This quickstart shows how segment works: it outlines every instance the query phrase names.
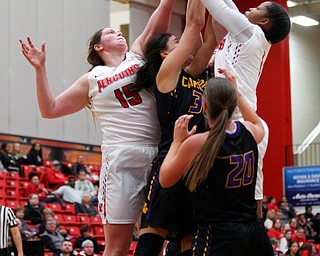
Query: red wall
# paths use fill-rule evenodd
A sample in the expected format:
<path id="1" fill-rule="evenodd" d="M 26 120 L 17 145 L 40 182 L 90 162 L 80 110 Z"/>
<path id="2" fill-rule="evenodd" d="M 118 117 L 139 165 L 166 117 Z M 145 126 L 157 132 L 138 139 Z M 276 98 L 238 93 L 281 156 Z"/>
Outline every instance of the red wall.
<path id="1" fill-rule="evenodd" d="M 273 45 L 270 51 L 259 83 L 257 92 L 258 96 L 258 114 L 267 122 L 270 131 L 269 138 L 269 143 L 266 155 L 264 159 L 264 165 L 263 169 L 264 175 L 264 194 L 268 196 L 273 195 L 278 201 L 283 194 L 282 169 L 286 164 L 285 146 L 292 145 L 291 103 L 290 88 L 290 76 L 289 53 L 289 41 L 287 37 L 285 40 L 280 43 Z M 234 0 L 242 13 L 251 7 L 257 7 L 261 2 L 256 0 L 246 1 Z M 275 1 L 283 6 L 286 6 L 286 0 Z M 289 159 L 289 163 L 292 163 L 292 159 Z"/>

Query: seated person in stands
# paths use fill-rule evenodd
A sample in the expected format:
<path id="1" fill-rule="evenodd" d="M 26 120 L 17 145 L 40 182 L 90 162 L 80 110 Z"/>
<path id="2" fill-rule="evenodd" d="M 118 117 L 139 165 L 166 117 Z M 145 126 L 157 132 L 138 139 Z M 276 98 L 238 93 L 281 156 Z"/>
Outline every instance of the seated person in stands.
<path id="1" fill-rule="evenodd" d="M 85 224 L 83 225 L 82 225 L 80 229 L 80 233 L 81 235 L 76 239 L 74 247 L 77 248 L 81 248 L 83 247 L 82 244 L 84 241 L 89 240 L 93 243 L 94 251 L 94 253 L 99 254 L 99 245 L 95 238 L 93 236 L 91 232 L 91 229 L 89 225 Z"/>
<path id="2" fill-rule="evenodd" d="M 57 223 L 55 219 L 51 217 L 50 217 L 46 220 L 45 225 L 45 230 L 42 235 L 41 238 L 42 241 L 45 247 L 46 248 L 50 250 L 50 252 L 60 252 L 60 249 L 62 244 L 65 239 L 65 236 L 61 234 L 61 233 L 57 225 Z"/>
<path id="3" fill-rule="evenodd" d="M 60 199 L 56 196 L 55 195 L 50 193 L 48 189 L 47 188 L 46 189 L 44 184 L 39 182 L 39 176 L 38 172 L 34 171 L 35 172 L 30 172 L 28 176 L 29 182 L 26 191 L 27 195 L 32 194 L 36 194 L 39 196 L 39 200 L 42 202 L 47 203 L 60 203 Z"/>
<path id="4" fill-rule="evenodd" d="M 28 163 L 29 165 L 42 166 L 43 164 L 42 148 L 40 144 L 38 143 L 34 143 L 29 151 L 27 155 Z"/>
<path id="5" fill-rule="evenodd" d="M 17 162 L 15 160 L 11 152 L 11 144 L 4 143 L 1 145 L 0 152 L 0 160 L 5 170 L 10 171 L 14 171 L 18 172 L 19 170 L 19 166 Z"/>
<path id="6" fill-rule="evenodd" d="M 44 209 L 44 206 L 40 203 L 39 202 L 39 198 L 37 194 L 31 194 L 30 193 L 29 198 L 27 205 L 25 207 L 25 214 L 24 219 L 26 220 L 30 220 L 33 225 L 37 225 L 41 224 L 43 220 L 42 217 L 42 213 Z"/>
<path id="7" fill-rule="evenodd" d="M 22 241 L 33 241 L 38 240 L 40 239 L 39 234 L 40 233 L 36 230 L 33 230 L 33 231 L 29 233 L 30 232 L 24 232 L 22 229 L 22 224 L 21 220 L 17 218 L 16 220 L 18 228 L 19 229 Z"/>
<path id="8" fill-rule="evenodd" d="M 14 211 L 20 232 L 23 240 L 27 240 L 33 236 L 39 232 L 35 229 L 31 229 L 27 223 L 24 219 L 24 214 L 25 210 L 23 207 L 19 206 L 17 206 L 14 210 Z M 19 219 L 19 224 L 18 222 Z M 20 227 L 19 225 L 20 223 Z"/>
<path id="9" fill-rule="evenodd" d="M 21 147 L 20 143 L 14 143 L 13 145 L 12 156 L 16 162 L 20 169 L 20 165 L 24 164 L 28 164 L 28 162 L 27 155 L 26 155 L 21 152 Z"/>
<path id="10" fill-rule="evenodd" d="M 74 256 L 78 255 L 74 253 L 73 246 L 72 242 L 68 240 L 64 240 L 62 243 L 61 248 L 60 246 L 60 251 L 58 252 L 56 252 L 52 255 L 55 256 Z"/>
<path id="11" fill-rule="evenodd" d="M 42 234 L 45 230 L 45 224 L 47 220 L 47 219 L 51 218 L 55 218 L 55 215 L 53 211 L 49 208 L 45 208 L 43 211 L 42 215 L 43 217 L 43 221 L 40 226 L 39 229 L 39 233 Z M 68 232 L 65 228 L 60 227 L 60 223 L 58 221 L 56 222 L 61 234 L 64 236 L 65 236 L 69 233 Z"/>
<path id="12" fill-rule="evenodd" d="M 59 195 L 61 199 L 63 199 L 64 202 L 77 203 L 81 204 L 82 202 L 82 198 L 83 192 L 75 189 L 75 187 L 76 177 L 72 176 L 69 176 L 68 179 L 68 184 L 61 186 L 56 190 L 51 192 L 53 194 Z"/>
<path id="13" fill-rule="evenodd" d="M 61 171 L 61 166 L 59 161 L 55 160 L 53 161 L 52 162 L 52 167 L 50 168 L 51 167 L 46 168 L 46 171 L 43 178 L 43 182 L 47 188 L 51 190 L 55 190 L 59 188 L 61 186 L 65 184 L 66 184 L 67 178 Z"/>
<path id="14" fill-rule="evenodd" d="M 87 193 L 83 193 L 82 199 L 82 203 L 80 204 L 76 204 L 76 210 L 77 214 L 80 213 L 88 214 L 90 216 L 98 216 L 98 213 L 94 207 L 92 203 L 91 195 Z"/>
<path id="15" fill-rule="evenodd" d="M 78 155 L 77 160 L 73 165 L 71 169 L 71 173 L 74 175 L 78 175 L 80 170 L 84 170 L 85 172 L 89 174 L 89 173 L 88 169 L 84 163 L 84 159 L 83 155 Z"/>
<path id="16" fill-rule="evenodd" d="M 80 190 L 91 195 L 93 204 L 97 205 L 97 188 L 94 187 L 93 183 L 89 180 L 87 178 L 87 174 L 85 170 L 80 170 L 78 176 L 78 180 L 76 180 L 75 187 L 75 189 Z"/>
<path id="17" fill-rule="evenodd" d="M 82 242 L 82 244 L 81 249 L 82 247 L 82 249 L 78 255 L 79 256 L 96 256 L 98 255 L 94 253 L 94 246 L 92 241 L 88 239 Z"/>

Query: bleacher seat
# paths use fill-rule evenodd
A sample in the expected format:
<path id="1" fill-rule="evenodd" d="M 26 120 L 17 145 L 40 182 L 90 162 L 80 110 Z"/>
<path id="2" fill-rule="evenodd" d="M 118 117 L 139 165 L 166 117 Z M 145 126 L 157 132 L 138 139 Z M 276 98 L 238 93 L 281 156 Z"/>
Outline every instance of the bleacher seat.
<path id="1" fill-rule="evenodd" d="M 77 220 L 76 216 L 72 215 L 63 215 L 63 225 L 66 226 L 71 226 L 69 225 L 76 226 L 78 224 L 79 224 Z"/>
<path id="2" fill-rule="evenodd" d="M 93 235 L 98 237 L 99 236 L 104 236 L 104 231 L 103 227 L 94 227 L 93 230 L 94 235 L 93 233 Z"/>
<path id="3" fill-rule="evenodd" d="M 74 215 L 76 214 L 76 209 L 74 204 L 67 203 L 63 205 L 63 210 L 61 211 L 65 214 L 69 214 Z"/>
<path id="4" fill-rule="evenodd" d="M 5 205 L 10 208 L 13 209 L 14 209 L 18 206 L 21 206 L 20 202 L 17 200 L 5 200 Z"/>
<path id="5" fill-rule="evenodd" d="M 69 235 L 75 238 L 79 237 L 80 235 L 80 231 L 79 227 L 69 227 L 69 229 L 68 227 Z"/>
<path id="6" fill-rule="evenodd" d="M 77 221 L 82 224 L 86 224 L 90 225 L 91 223 L 91 222 L 90 218 L 88 214 L 77 214 Z"/>
<path id="7" fill-rule="evenodd" d="M 20 178 L 19 173 L 17 172 L 7 172 L 7 179 L 12 179 L 19 180 Z"/>
<path id="8" fill-rule="evenodd" d="M 19 181 L 18 179 L 11 178 L 7 178 L 6 181 L 7 187 L 11 187 L 18 188 L 20 186 Z"/>
<path id="9" fill-rule="evenodd" d="M 0 185 L 0 199 L 0 200 L 4 200 L 4 198 L 6 194 L 5 195 L 5 191 L 3 188 L 2 190 Z"/>
<path id="10" fill-rule="evenodd" d="M 62 213 L 62 209 L 60 204 L 48 203 L 47 202 L 47 207 L 51 209 L 54 213 Z"/>
<path id="11" fill-rule="evenodd" d="M 21 172 L 21 176 L 25 178 L 28 178 L 29 173 L 35 171 L 35 166 L 31 165 L 22 165 L 20 166 Z"/>
<path id="12" fill-rule="evenodd" d="M 7 185 L 6 184 L 6 180 L 4 179 L 0 179 L 0 189 L 4 189 Z"/>
<path id="13" fill-rule="evenodd" d="M 52 161 L 50 160 L 45 160 L 44 162 L 43 160 L 43 165 L 46 167 L 51 167 L 52 165 Z"/>
<path id="14" fill-rule="evenodd" d="M 0 179 L 4 180 L 5 179 L 7 178 L 7 172 L 3 171 L 0 171 Z"/>
<path id="15" fill-rule="evenodd" d="M 98 226 L 102 226 L 102 222 L 100 217 L 98 216 L 90 216 L 90 221 L 92 229 L 93 228 L 97 226 L 100 227 Z"/>
<path id="16" fill-rule="evenodd" d="M 17 201 L 21 198 L 20 197 L 19 193 L 18 188 L 14 187 L 6 187 L 5 190 L 5 200 L 12 201 Z"/>
<path id="17" fill-rule="evenodd" d="M 64 219 L 62 214 L 55 214 L 54 217 L 59 224 L 63 224 L 64 223 Z"/>

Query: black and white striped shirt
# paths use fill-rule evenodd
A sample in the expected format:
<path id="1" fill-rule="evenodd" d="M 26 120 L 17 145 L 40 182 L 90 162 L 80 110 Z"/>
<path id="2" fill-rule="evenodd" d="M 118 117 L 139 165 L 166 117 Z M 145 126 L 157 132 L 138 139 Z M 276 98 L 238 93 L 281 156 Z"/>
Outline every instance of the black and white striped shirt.
<path id="1" fill-rule="evenodd" d="M 9 229 L 17 226 L 16 217 L 13 212 L 12 209 L 4 206 L 0 206 L 0 249 L 3 249 L 8 247 L 8 243 Z"/>

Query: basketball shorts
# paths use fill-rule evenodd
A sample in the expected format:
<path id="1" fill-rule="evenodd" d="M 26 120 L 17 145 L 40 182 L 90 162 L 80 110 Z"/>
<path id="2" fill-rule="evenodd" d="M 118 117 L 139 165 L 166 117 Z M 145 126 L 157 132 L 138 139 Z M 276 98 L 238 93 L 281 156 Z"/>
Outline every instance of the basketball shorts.
<path id="1" fill-rule="evenodd" d="M 144 193 L 147 180 L 150 171 L 150 167 L 153 159 L 157 153 L 157 146 L 145 146 L 128 144 L 126 145 L 111 145 L 102 148 L 103 154 L 102 166 L 99 180 L 98 207 L 99 213 L 102 219 L 102 224 L 133 224 L 139 219 L 144 199 Z"/>
<path id="2" fill-rule="evenodd" d="M 202 223 L 197 225 L 193 236 L 192 245 L 192 256 L 209 256 L 213 255 L 218 256 L 253 256 L 262 255 L 264 239 L 263 234 L 263 227 L 258 217 L 256 220 L 240 223 L 234 222 L 230 222 L 207 224 Z"/>
<path id="3" fill-rule="evenodd" d="M 185 187 L 185 183 L 182 179 L 172 187 L 166 188 L 161 187 L 159 180 L 159 171 L 164 157 L 159 159 L 157 156 L 153 162 L 147 186 L 146 195 L 142 213 L 141 228 L 150 227 L 160 228 L 168 230 L 169 233 L 167 239 L 172 240 L 178 239 L 187 235 L 193 233 L 193 209 L 191 195 L 190 191 Z"/>

